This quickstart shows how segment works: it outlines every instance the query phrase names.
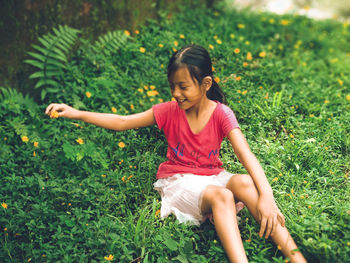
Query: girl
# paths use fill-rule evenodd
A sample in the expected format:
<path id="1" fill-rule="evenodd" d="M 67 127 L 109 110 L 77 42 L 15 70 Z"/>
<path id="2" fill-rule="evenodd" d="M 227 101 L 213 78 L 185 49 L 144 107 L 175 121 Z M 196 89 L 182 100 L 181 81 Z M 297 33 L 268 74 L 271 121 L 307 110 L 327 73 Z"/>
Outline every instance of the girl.
<path id="1" fill-rule="evenodd" d="M 58 112 L 58 116 L 79 120 L 102 127 L 119 131 L 144 127 L 157 124 L 159 129 L 163 129 L 168 142 L 167 161 L 160 165 L 157 173 L 155 187 L 161 195 L 162 199 L 161 216 L 164 217 L 172 213 L 182 222 L 188 221 L 195 224 L 204 221 L 208 216 L 212 215 L 215 227 L 230 262 L 248 262 L 246 257 L 237 222 L 236 213 L 240 206 L 234 202 L 242 201 L 254 217 L 260 224 L 260 236 L 271 237 L 287 257 L 293 262 L 306 262 L 285 226 L 285 218 L 279 210 L 275 202 L 271 188 L 261 166 L 249 147 L 245 138 L 240 129 L 233 111 L 225 103 L 225 98 L 223 92 L 213 78 L 211 59 L 206 49 L 197 45 L 189 45 L 174 53 L 168 64 L 168 79 L 174 101 L 167 102 L 155 105 L 145 112 L 126 116 L 111 114 L 80 111 L 64 104 L 50 104 L 45 112 L 52 117 Z M 220 145 L 224 137 L 228 138 L 236 155 L 250 175 L 232 174 L 222 169 L 222 163 L 219 158 Z"/>

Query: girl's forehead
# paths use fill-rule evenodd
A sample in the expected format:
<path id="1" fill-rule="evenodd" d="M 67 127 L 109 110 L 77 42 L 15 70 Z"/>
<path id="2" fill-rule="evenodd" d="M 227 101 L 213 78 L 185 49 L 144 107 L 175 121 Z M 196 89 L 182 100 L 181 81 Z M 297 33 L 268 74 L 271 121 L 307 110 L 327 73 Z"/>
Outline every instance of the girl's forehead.
<path id="1" fill-rule="evenodd" d="M 170 75 L 169 80 L 169 82 L 174 83 L 184 83 L 193 82 L 193 80 L 191 76 L 187 67 L 181 67 L 178 69 Z"/>

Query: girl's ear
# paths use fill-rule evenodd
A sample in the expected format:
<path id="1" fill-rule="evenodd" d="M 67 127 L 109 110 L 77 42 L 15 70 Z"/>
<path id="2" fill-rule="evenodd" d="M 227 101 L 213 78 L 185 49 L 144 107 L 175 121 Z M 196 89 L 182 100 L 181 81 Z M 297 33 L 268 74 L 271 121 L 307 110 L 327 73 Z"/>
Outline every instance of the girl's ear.
<path id="1" fill-rule="evenodd" d="M 207 76 L 203 78 L 202 83 L 202 84 L 206 91 L 207 91 L 211 88 L 212 84 L 212 78 L 209 76 Z"/>

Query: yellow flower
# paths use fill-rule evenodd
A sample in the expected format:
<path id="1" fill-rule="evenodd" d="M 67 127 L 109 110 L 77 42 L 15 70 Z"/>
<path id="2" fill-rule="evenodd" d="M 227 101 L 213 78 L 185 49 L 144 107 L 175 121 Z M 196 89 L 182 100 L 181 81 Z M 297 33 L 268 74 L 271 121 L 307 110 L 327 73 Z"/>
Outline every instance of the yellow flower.
<path id="1" fill-rule="evenodd" d="M 251 52 L 248 52 L 247 55 L 247 60 L 249 60 L 249 61 L 253 59 L 252 56 Z"/>
<path id="2" fill-rule="evenodd" d="M 275 21 L 272 17 L 270 20 L 269 18 L 269 23 L 272 24 L 276 23 L 275 22 Z"/>
<path id="3" fill-rule="evenodd" d="M 155 212 L 155 216 L 158 216 L 160 212 L 160 209 L 159 209 Z"/>
<path id="4" fill-rule="evenodd" d="M 288 25 L 289 25 L 290 21 L 285 19 L 284 18 L 281 22 L 281 24 L 285 26 Z"/>
<path id="5" fill-rule="evenodd" d="M 238 48 L 237 47 L 234 51 L 234 53 L 238 54 L 239 52 L 240 54 L 240 49 Z"/>
<path id="6" fill-rule="evenodd" d="M 140 33 L 139 30 L 135 30 L 134 33 L 137 35 Z"/>
<path id="7" fill-rule="evenodd" d="M 247 94 L 247 90 L 245 90 L 242 92 L 242 96 L 243 95 Z"/>
<path id="8" fill-rule="evenodd" d="M 165 101 L 161 98 L 160 98 L 157 100 L 161 103 Z"/>
<path id="9" fill-rule="evenodd" d="M 290 138 L 294 138 L 295 136 L 292 134 L 290 134 Z"/>
<path id="10" fill-rule="evenodd" d="M 231 33 L 230 36 L 230 38 L 233 38 L 231 39 L 235 38 L 235 35 Z"/>
<path id="11" fill-rule="evenodd" d="M 111 108 L 111 109 L 113 113 L 116 113 L 117 111 L 118 110 L 114 107 Z"/>
<path id="12" fill-rule="evenodd" d="M 130 180 L 133 176 L 134 175 L 130 175 L 127 179 L 128 180 Z M 132 167 L 131 166 L 131 168 L 132 168 Z"/>
<path id="13" fill-rule="evenodd" d="M 33 155 L 34 158 L 36 156 L 36 152 L 34 150 Z"/>
<path id="14" fill-rule="evenodd" d="M 154 85 L 150 85 L 150 89 L 153 90 L 156 88 Z"/>
<path id="15" fill-rule="evenodd" d="M 249 239 L 247 240 L 245 241 L 249 243 L 251 242 L 251 239 Z"/>
<path id="16" fill-rule="evenodd" d="M 245 41 L 246 46 L 247 45 L 250 45 L 250 41 L 246 40 L 248 41 Z"/>
<path id="17" fill-rule="evenodd" d="M 22 136 L 22 138 L 21 138 L 23 142 L 28 142 L 29 140 L 27 136 Z"/>
<path id="18" fill-rule="evenodd" d="M 123 176 L 121 180 L 124 182 L 125 182 L 125 176 Z"/>
<path id="19" fill-rule="evenodd" d="M 209 48 L 212 49 L 214 49 L 214 46 L 211 44 L 209 44 Z"/>
<path id="20" fill-rule="evenodd" d="M 111 261 L 115 258 L 114 257 L 111 253 L 109 256 L 106 256 L 103 258 L 109 261 Z"/>
<path id="21" fill-rule="evenodd" d="M 350 95 L 347 95 L 346 98 L 349 102 L 350 99 Z"/>
<path id="22" fill-rule="evenodd" d="M 144 91 L 141 87 L 140 89 L 139 87 L 138 92 L 143 93 Z"/>
<path id="23" fill-rule="evenodd" d="M 8 208 L 8 205 L 6 203 L 2 203 L 2 207 L 6 209 Z"/>
<path id="24" fill-rule="evenodd" d="M 313 114 L 308 115 L 312 118 L 316 115 Z"/>
<path id="25" fill-rule="evenodd" d="M 214 66 L 212 66 L 212 70 L 214 73 L 215 69 Z"/>
<path id="26" fill-rule="evenodd" d="M 165 46 L 164 45 L 160 43 L 158 46 L 161 48 Z"/>
<path id="27" fill-rule="evenodd" d="M 176 100 L 173 96 L 171 100 L 172 101 L 176 101 Z"/>
<path id="28" fill-rule="evenodd" d="M 124 148 L 126 146 L 124 142 L 119 142 L 118 146 L 121 148 Z M 121 160 L 121 162 L 122 162 L 122 161 Z"/>
<path id="29" fill-rule="evenodd" d="M 161 64 L 160 67 L 163 68 L 164 68 L 164 64 Z"/>
<path id="30" fill-rule="evenodd" d="M 150 91 L 147 91 L 147 96 L 155 96 L 159 94 L 158 91 L 154 90 Z"/>
<path id="31" fill-rule="evenodd" d="M 276 178 L 273 178 L 272 182 L 274 182 L 278 181 L 278 177 L 274 177 Z"/>
<path id="32" fill-rule="evenodd" d="M 241 90 L 237 90 L 237 93 L 241 93 Z"/>
<path id="33" fill-rule="evenodd" d="M 140 47 L 140 51 L 141 53 L 145 53 L 146 51 L 147 50 L 143 47 Z"/>
<path id="34" fill-rule="evenodd" d="M 91 93 L 87 91 L 85 94 L 89 99 L 91 97 Z"/>
<path id="35" fill-rule="evenodd" d="M 263 87 L 261 86 L 259 86 L 259 89 L 263 89 Z"/>
<path id="36" fill-rule="evenodd" d="M 131 111 L 132 110 L 134 110 L 134 105 L 132 103 L 130 106 Z"/>
<path id="37" fill-rule="evenodd" d="M 340 86 L 343 86 L 343 81 L 339 79 L 338 78 L 338 82 Z"/>
<path id="38" fill-rule="evenodd" d="M 51 118 L 58 118 L 59 117 L 59 113 L 58 112 L 54 110 L 54 111 L 51 112 L 50 117 Z"/>
<path id="39" fill-rule="evenodd" d="M 247 62 L 243 62 L 243 67 L 247 67 L 248 65 L 248 63 Z"/>
<path id="40" fill-rule="evenodd" d="M 241 77 L 239 76 L 235 78 L 237 81 L 241 80 Z"/>
<path id="41" fill-rule="evenodd" d="M 178 42 L 176 41 L 173 42 L 175 46 L 178 46 Z"/>
<path id="42" fill-rule="evenodd" d="M 101 177 L 106 178 L 106 175 L 104 174 L 102 174 Z"/>
<path id="43" fill-rule="evenodd" d="M 218 83 L 220 82 L 220 78 L 219 77 L 215 77 L 214 80 L 217 84 Z"/>
<path id="44" fill-rule="evenodd" d="M 37 142 L 32 143 L 34 144 L 34 147 L 38 147 L 38 144 L 40 143 Z"/>
<path id="45" fill-rule="evenodd" d="M 222 44 L 222 41 L 219 39 L 216 40 L 217 44 Z"/>
<path id="46" fill-rule="evenodd" d="M 294 189 L 292 187 L 291 192 L 293 195 L 294 193 Z"/>
<path id="47" fill-rule="evenodd" d="M 259 53 L 260 58 L 261 57 L 265 57 L 266 55 L 266 53 L 267 52 L 263 51 Z"/>
<path id="48" fill-rule="evenodd" d="M 173 52 L 177 52 L 177 49 L 173 47 L 173 49 L 172 47 Z"/>
<path id="49" fill-rule="evenodd" d="M 181 33 L 179 37 L 181 38 L 179 39 L 184 39 L 186 37 L 182 34 Z"/>
<path id="50" fill-rule="evenodd" d="M 124 30 L 124 34 L 128 36 L 130 36 L 130 32 L 128 30 Z"/>
<path id="51" fill-rule="evenodd" d="M 246 27 L 245 26 L 244 24 L 238 24 L 237 27 L 242 29 Z"/>
<path id="52" fill-rule="evenodd" d="M 217 39 L 218 39 L 218 36 L 216 35 L 212 38 Z"/>
<path id="53" fill-rule="evenodd" d="M 82 144 L 84 144 L 84 140 L 82 138 L 78 138 L 77 140 L 76 138 L 76 142 L 81 145 Z"/>
<path id="54" fill-rule="evenodd" d="M 282 249 L 280 245 L 277 246 L 278 250 L 281 250 Z"/>
<path id="55" fill-rule="evenodd" d="M 325 100 L 324 102 L 325 104 L 329 103 L 329 100 Z"/>

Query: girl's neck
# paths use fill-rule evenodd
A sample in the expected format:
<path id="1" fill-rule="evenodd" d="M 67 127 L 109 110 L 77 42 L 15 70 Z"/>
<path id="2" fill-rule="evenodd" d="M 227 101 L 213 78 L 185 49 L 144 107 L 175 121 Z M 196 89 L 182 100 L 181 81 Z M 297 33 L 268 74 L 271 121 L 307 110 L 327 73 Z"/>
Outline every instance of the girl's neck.
<path id="1" fill-rule="evenodd" d="M 202 115 L 207 113 L 208 111 L 211 112 L 215 109 L 217 103 L 205 97 L 196 105 L 195 105 L 189 109 L 185 110 L 186 116 L 189 118 L 193 118 L 197 119 Z"/>

